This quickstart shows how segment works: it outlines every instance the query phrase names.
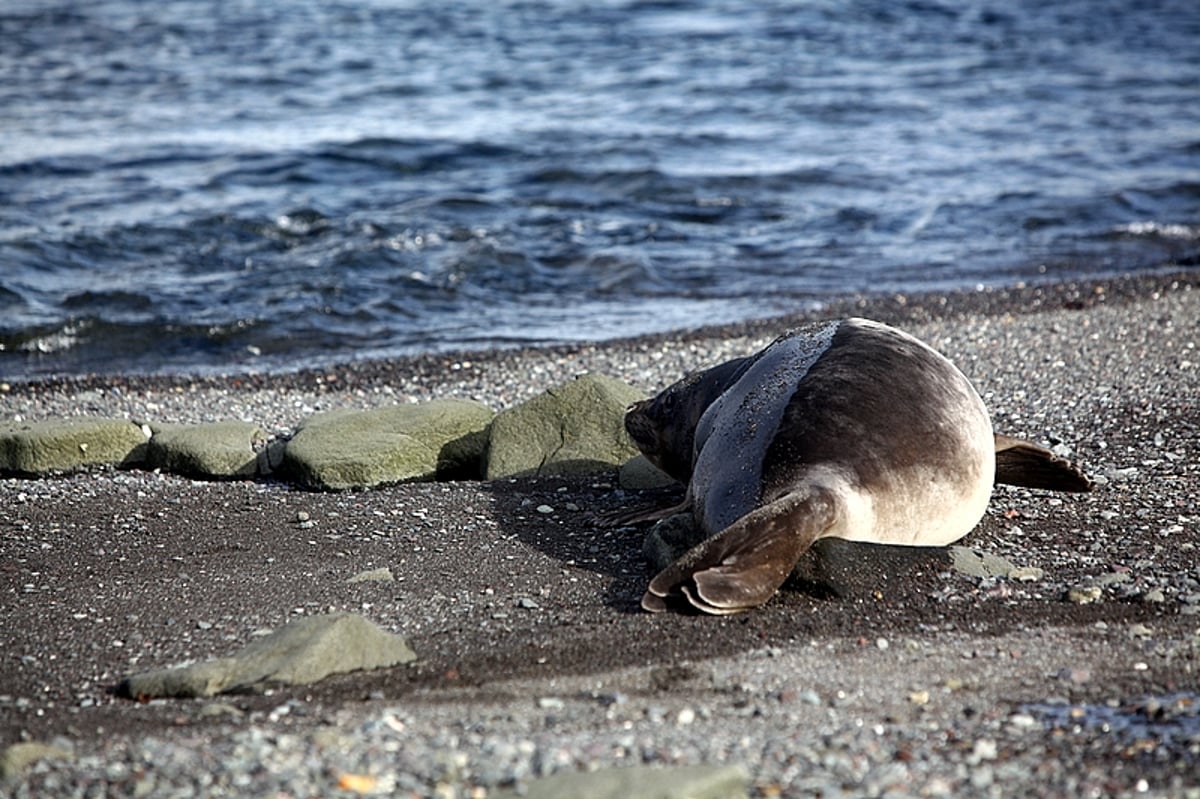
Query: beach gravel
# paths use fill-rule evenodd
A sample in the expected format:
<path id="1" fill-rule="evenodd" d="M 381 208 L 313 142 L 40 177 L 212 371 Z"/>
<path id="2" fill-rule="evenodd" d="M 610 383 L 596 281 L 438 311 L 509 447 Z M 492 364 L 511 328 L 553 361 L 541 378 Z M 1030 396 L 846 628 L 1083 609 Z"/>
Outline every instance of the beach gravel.
<path id="1" fill-rule="evenodd" d="M 196 378 L 119 376 L 9 384 L 0 394 L 0 419 L 11 424 L 87 416 L 196 425 L 238 418 L 280 437 L 315 413 L 457 397 L 503 410 L 585 373 L 613 376 L 648 394 L 698 368 L 757 350 L 791 322 L 857 313 L 900 325 L 949 355 L 978 386 L 1000 431 L 1033 440 L 1081 463 L 1098 481 L 1093 493 L 1070 496 L 999 486 L 984 520 L 961 544 L 1012 566 L 970 576 L 928 559 L 864 592 L 832 599 L 789 588 L 757 611 L 727 618 L 641 613 L 637 606 L 647 579 L 640 529 L 598 527 L 594 516 L 628 507 L 639 497 L 605 475 L 401 484 L 370 490 L 313 493 L 272 481 L 208 481 L 142 469 L 98 469 L 44 479 L 0 479 L 0 743 L 6 752 L 3 791 L 13 796 L 352 796 L 487 797 L 535 789 L 542 779 L 614 769 L 735 768 L 749 796 L 1199 796 L 1200 525 L 1200 368 L 1196 279 L 1189 273 L 928 296 L 852 298 L 797 318 L 607 343 L 365 362 L 286 374 Z M 331 613 L 354 613 L 409 642 L 419 659 L 406 666 L 342 674 L 308 685 L 197 699 L 133 701 L 114 692 L 127 675 L 222 656 L 288 621 Z M 353 580 L 386 569 L 392 580 Z"/>

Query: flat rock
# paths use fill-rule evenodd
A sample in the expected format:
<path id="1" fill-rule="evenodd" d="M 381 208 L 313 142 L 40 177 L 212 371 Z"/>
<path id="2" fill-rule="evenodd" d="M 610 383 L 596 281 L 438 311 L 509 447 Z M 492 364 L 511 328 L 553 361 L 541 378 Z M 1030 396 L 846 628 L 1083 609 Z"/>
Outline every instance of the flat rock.
<path id="1" fill-rule="evenodd" d="M 337 411 L 315 415 L 303 422 L 285 448 L 280 471 L 304 487 L 333 490 L 370 487 L 390 483 L 460 478 L 478 478 L 487 439 L 487 429 L 495 413 L 482 403 L 458 399 L 440 399 L 425 403 L 390 406 L 367 411 Z"/>
<path id="2" fill-rule="evenodd" d="M 520 792 L 506 791 L 496 794 L 497 799 L 561 799 L 566 796 L 575 799 L 740 799 L 746 796 L 747 772 L 740 766 L 704 766 L 658 767 L 648 766 L 606 769 L 591 772 L 558 774 L 528 783 Z"/>
<path id="3" fill-rule="evenodd" d="M 142 427 L 128 420 L 81 417 L 46 420 L 12 426 L 0 433 L 0 472 L 37 475 L 74 471 L 93 466 L 133 466 L 144 462 L 148 438 Z"/>
<path id="4" fill-rule="evenodd" d="M 253 642 L 232 656 L 177 667 L 144 672 L 125 678 L 118 691 L 130 697 L 142 699 L 173 697 L 206 697 L 222 693 L 253 692 L 275 685 L 303 685 L 313 683 L 333 674 L 390 667 L 414 661 L 417 657 L 404 639 L 384 631 L 363 617 L 343 612 L 296 619 L 267 636 Z"/>
<path id="5" fill-rule="evenodd" d="M 347 580 L 351 584 L 367 582 L 391 582 L 395 580 L 394 575 L 390 568 L 386 567 L 378 568 L 359 572 Z"/>
<path id="6" fill-rule="evenodd" d="M 966 575 L 980 578 L 1003 577 L 1008 578 L 1018 567 L 1005 558 L 994 554 L 980 551 L 964 546 L 952 546 L 950 550 L 951 562 L 954 569 L 959 572 Z"/>
<path id="7" fill-rule="evenodd" d="M 629 404 L 644 398 L 640 391 L 617 379 L 601 375 L 586 374 L 498 414 L 492 424 L 485 476 L 490 480 L 518 476 L 576 475 L 610 473 L 639 453 L 624 427 L 624 413 Z"/>
<path id="8" fill-rule="evenodd" d="M 206 424 L 188 425 L 148 423 L 152 433 L 146 452 L 146 466 L 185 476 L 213 479 L 250 478 L 258 473 L 258 455 L 253 445 L 265 439 L 266 435 L 260 427 L 251 423 L 234 420 Z"/>
<path id="9" fill-rule="evenodd" d="M 15 743 L 7 747 L 0 756 L 0 780 L 6 781 L 16 779 L 26 770 L 38 762 L 45 760 L 69 760 L 74 759 L 72 753 L 60 747 L 36 741 L 29 741 Z"/>

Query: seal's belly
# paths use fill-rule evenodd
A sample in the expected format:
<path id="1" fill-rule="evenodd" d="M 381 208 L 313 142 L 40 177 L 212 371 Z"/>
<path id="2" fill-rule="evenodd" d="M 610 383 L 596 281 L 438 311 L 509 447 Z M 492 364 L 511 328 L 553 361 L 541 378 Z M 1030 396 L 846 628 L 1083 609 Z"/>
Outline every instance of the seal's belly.
<path id="1" fill-rule="evenodd" d="M 918 546 L 945 546 L 959 540 L 975 527 L 985 512 L 992 491 L 985 470 L 974 483 L 929 479 L 929 475 L 915 475 L 911 483 L 900 482 L 884 490 L 866 491 L 845 479 L 818 479 L 835 498 L 839 509 L 835 523 L 821 536 L 873 543 Z"/>

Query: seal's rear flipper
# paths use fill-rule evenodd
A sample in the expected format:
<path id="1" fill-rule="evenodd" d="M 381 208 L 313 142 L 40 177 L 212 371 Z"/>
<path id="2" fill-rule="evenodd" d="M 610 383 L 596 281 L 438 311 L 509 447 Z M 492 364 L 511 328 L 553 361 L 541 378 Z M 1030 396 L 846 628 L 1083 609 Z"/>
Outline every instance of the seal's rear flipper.
<path id="1" fill-rule="evenodd" d="M 1071 492 L 1086 492 L 1091 490 L 1092 481 L 1079 467 L 1046 449 L 1026 441 L 995 434 L 996 462 L 995 482 L 1022 487 Z"/>
<path id="2" fill-rule="evenodd" d="M 670 600 L 682 594 L 692 606 L 706 613 L 724 615 L 747 610 L 768 601 L 792 571 L 802 553 L 833 524 L 836 511 L 834 501 L 827 491 L 807 486 L 754 510 L 719 533 L 694 547 L 653 578 L 642 600 L 643 608 L 654 613 L 667 609 Z"/>

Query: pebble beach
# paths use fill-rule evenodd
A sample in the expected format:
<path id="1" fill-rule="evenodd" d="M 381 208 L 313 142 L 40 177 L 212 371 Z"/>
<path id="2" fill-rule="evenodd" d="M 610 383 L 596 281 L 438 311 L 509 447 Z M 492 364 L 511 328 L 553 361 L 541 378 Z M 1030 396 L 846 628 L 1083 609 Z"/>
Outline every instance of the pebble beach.
<path id="1" fill-rule="evenodd" d="M 803 316 L 569 347 L 497 350 L 349 363 L 319 370 L 203 377 L 102 376 L 0 384 L 0 425 L 86 415 L 182 423 L 246 420 L 281 439 L 312 413 L 454 397 L 504 410 L 583 373 L 611 375 L 652 393 L 690 371 L 754 351 L 792 324 L 819 317 L 860 315 L 901 326 L 949 356 L 977 386 L 1000 432 L 1033 440 L 1082 465 L 1097 483 L 1091 494 L 1069 496 L 998 486 L 985 519 L 961 544 L 1019 567 L 1021 576 L 972 575 L 920 567 L 853 598 L 826 599 L 787 589 L 760 610 L 728 618 L 644 614 L 636 606 L 647 578 L 639 529 L 603 529 L 594 518 L 637 500 L 606 477 L 400 484 L 366 491 L 310 492 L 269 480 L 201 481 L 149 470 L 97 470 L 42 479 L 0 478 L 0 746 L 8 750 L 1 788 L 11 796 L 345 796 L 484 797 L 533 794 L 550 779 L 577 776 L 570 795 L 605 795 L 602 776 L 623 768 L 667 775 L 678 790 L 719 770 L 722 796 L 1200 796 L 1200 363 L 1200 293 L 1194 271 L 945 294 L 845 298 Z M 410 666 L 337 676 L 313 685 L 198 700 L 134 701 L 113 690 L 131 672 L 224 655 L 294 617 L 333 611 L 355 612 L 409 641 L 419 659 Z M 390 580 L 351 581 L 351 577 L 385 569 Z"/>

